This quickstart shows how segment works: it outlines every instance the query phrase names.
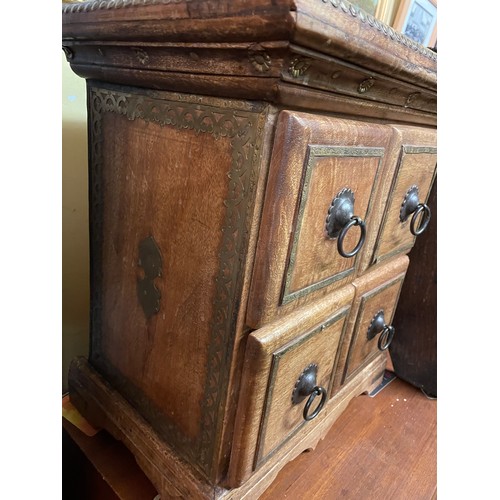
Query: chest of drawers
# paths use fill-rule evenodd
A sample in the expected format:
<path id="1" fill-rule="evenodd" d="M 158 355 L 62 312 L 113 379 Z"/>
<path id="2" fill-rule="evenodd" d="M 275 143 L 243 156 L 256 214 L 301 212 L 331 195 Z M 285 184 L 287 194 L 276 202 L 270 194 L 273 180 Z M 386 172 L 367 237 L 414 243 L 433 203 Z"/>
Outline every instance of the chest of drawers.
<path id="1" fill-rule="evenodd" d="M 77 358 L 70 367 L 69 384 L 72 402 L 91 421 L 125 442 L 161 494 L 189 498 L 255 498 L 268 486 L 283 465 L 305 449 L 314 447 L 352 398 L 375 387 L 382 379 L 388 346 L 396 333 L 391 324 L 408 264 L 407 254 L 432 217 L 426 203 L 436 170 L 436 54 L 393 31 L 347 1 L 298 1 L 97 0 L 63 5 L 63 48 L 74 71 L 87 80 L 88 102 L 91 245 L 91 348 L 88 358 Z"/>

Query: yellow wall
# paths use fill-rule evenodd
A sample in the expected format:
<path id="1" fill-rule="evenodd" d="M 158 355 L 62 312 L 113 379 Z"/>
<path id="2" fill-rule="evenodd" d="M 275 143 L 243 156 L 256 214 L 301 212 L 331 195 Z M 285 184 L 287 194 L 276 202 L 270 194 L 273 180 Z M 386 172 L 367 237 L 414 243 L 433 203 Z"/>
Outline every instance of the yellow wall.
<path id="1" fill-rule="evenodd" d="M 89 304 L 89 274 L 88 203 L 86 99 L 85 80 L 73 73 L 63 54 L 62 55 L 62 191 L 62 352 L 62 391 L 67 392 L 67 373 L 71 359 L 78 355 L 88 356 Z"/>

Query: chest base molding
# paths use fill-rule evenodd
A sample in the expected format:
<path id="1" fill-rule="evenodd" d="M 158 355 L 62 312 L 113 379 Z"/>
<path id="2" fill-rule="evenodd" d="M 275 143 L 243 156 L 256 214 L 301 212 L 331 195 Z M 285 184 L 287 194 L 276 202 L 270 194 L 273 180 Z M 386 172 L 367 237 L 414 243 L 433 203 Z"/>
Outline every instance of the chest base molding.
<path id="1" fill-rule="evenodd" d="M 111 387 L 99 373 L 95 371 L 85 358 L 79 357 L 72 362 L 69 374 L 69 383 L 72 403 L 84 417 L 97 427 L 106 430 L 116 439 L 120 440 L 134 455 L 138 464 L 155 486 L 162 498 L 221 499 L 229 499 L 258 498 L 272 482 L 283 467 L 305 450 L 314 449 L 319 441 L 325 436 L 352 399 L 361 394 L 370 392 L 381 382 L 386 364 L 385 353 L 380 354 L 357 376 L 352 379 L 335 397 L 335 403 L 327 405 L 325 417 L 320 425 L 311 427 L 311 432 L 305 433 L 303 439 L 286 451 L 285 455 L 276 460 L 270 460 L 240 487 L 231 489 L 210 485 L 185 462 L 181 460 L 119 393 Z"/>

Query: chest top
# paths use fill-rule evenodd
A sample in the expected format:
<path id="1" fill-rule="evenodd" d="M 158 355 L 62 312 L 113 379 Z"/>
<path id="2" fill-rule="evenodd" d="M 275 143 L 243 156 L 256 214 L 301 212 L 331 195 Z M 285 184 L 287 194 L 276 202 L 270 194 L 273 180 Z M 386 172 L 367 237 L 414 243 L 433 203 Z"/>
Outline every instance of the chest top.
<path id="1" fill-rule="evenodd" d="M 295 105 L 304 109 L 341 112 L 369 117 L 436 125 L 436 105 L 437 57 L 436 53 L 412 40 L 345 0 L 245 0 L 223 1 L 176 0 L 92 0 L 86 2 L 62 4 L 63 26 L 63 48 L 74 71 L 82 77 L 142 87 L 231 98 L 263 100 L 285 106 Z"/>

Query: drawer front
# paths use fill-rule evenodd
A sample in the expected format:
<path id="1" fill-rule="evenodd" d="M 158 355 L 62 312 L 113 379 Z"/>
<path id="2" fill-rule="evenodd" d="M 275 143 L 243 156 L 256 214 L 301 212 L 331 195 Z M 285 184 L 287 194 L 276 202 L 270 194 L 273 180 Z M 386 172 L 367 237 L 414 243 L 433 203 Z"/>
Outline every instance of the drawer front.
<path id="1" fill-rule="evenodd" d="M 407 255 L 402 255 L 383 266 L 366 274 L 354 281 L 355 295 L 343 348 L 339 357 L 340 361 L 334 383 L 334 390 L 348 382 L 374 358 L 387 348 L 393 336 L 397 334 L 391 324 L 409 261 Z"/>
<path id="2" fill-rule="evenodd" d="M 385 155 L 392 131 L 390 127 L 299 113 L 282 112 L 278 120 L 252 282 L 247 320 L 249 325 L 256 328 L 271 320 L 342 286 L 354 278 L 358 254 L 350 256 L 357 247 L 362 248 L 362 228 L 364 225 L 365 241 L 370 241 L 372 232 L 377 230 L 377 215 L 373 209 L 375 188 L 385 166 Z M 339 239 L 342 243 L 339 250 Z"/>
<path id="3" fill-rule="evenodd" d="M 436 130 L 421 129 L 410 127 L 394 126 L 396 140 L 400 143 L 397 147 L 399 154 L 394 177 L 388 197 L 386 209 L 372 257 L 372 263 L 380 262 L 399 253 L 407 253 L 413 247 L 416 237 L 411 230 L 413 219 L 414 231 L 418 233 L 424 218 L 430 217 L 429 224 L 436 223 L 432 219 L 432 214 L 424 209 L 418 209 L 422 215 L 417 215 L 416 206 L 426 204 L 435 174 L 437 161 L 436 136 Z"/>
<path id="4" fill-rule="evenodd" d="M 355 289 L 350 284 L 341 290 L 307 310 L 297 311 L 284 321 L 274 322 L 261 329 L 254 331 L 249 337 L 246 351 L 231 464 L 232 486 L 239 484 L 263 464 L 280 452 L 286 444 L 301 438 L 304 427 L 309 429 L 322 419 L 322 408 L 327 404 L 331 391 L 338 355 Z M 309 404 L 309 410 L 304 408 Z"/>

